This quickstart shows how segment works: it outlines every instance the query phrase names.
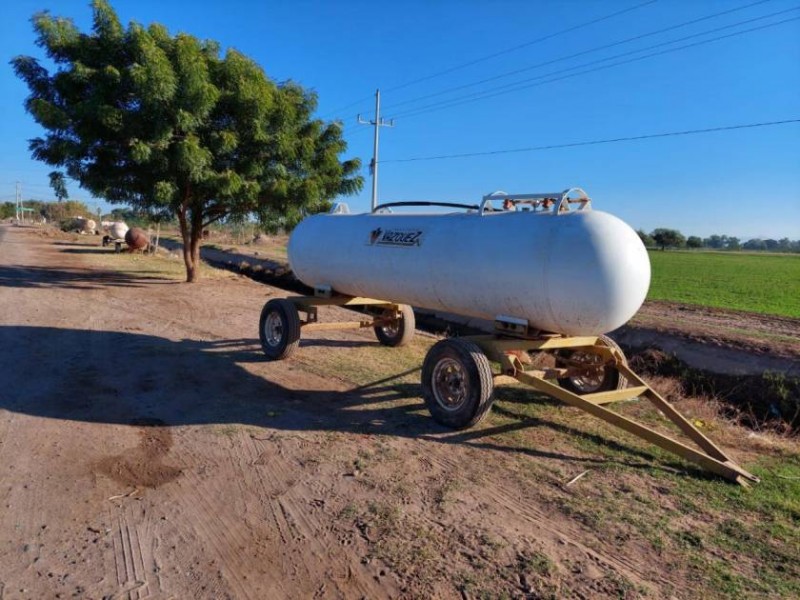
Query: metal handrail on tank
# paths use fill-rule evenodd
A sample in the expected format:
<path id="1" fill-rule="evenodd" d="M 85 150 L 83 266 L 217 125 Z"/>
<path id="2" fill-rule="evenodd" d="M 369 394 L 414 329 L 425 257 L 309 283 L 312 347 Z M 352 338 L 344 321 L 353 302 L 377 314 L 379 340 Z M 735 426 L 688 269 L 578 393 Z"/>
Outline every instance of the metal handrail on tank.
<path id="1" fill-rule="evenodd" d="M 510 200 L 515 204 L 526 204 L 531 206 L 535 209 L 550 201 L 554 204 L 550 212 L 557 214 L 569 211 L 569 204 L 580 204 L 577 210 L 591 209 L 591 200 L 582 188 L 574 187 L 555 193 L 543 193 L 509 194 L 503 191 L 496 191 L 483 197 L 479 210 L 480 215 L 498 211 L 491 206 L 492 201 Z M 580 194 L 578 198 L 569 198 L 572 193 Z"/>
<path id="2" fill-rule="evenodd" d="M 372 210 L 372 213 L 376 213 L 380 211 L 397 207 L 420 206 L 438 206 L 452 208 L 460 208 L 470 210 L 478 210 L 479 206 L 476 204 L 467 204 L 432 201 L 404 201 L 402 202 L 398 202 L 386 203 L 378 205 Z"/>

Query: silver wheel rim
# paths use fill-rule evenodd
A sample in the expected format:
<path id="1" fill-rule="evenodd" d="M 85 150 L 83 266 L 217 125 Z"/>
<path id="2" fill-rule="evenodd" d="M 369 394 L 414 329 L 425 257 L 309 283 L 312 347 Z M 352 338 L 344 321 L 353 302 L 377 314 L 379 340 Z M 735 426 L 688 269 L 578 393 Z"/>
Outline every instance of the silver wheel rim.
<path id="1" fill-rule="evenodd" d="M 384 335 L 389 338 L 395 338 L 399 335 L 400 329 L 400 320 L 398 319 L 388 324 L 384 325 L 381 329 Z"/>
<path id="2" fill-rule="evenodd" d="M 432 376 L 432 387 L 435 400 L 444 410 L 451 411 L 458 410 L 466 401 L 468 389 L 467 376 L 461 363 L 451 358 L 443 358 L 436 364 Z"/>
<path id="3" fill-rule="evenodd" d="M 268 344 L 273 347 L 278 346 L 282 341 L 284 333 L 283 323 L 280 315 L 276 312 L 270 312 L 265 320 L 264 329 L 265 337 Z"/>
<path id="4" fill-rule="evenodd" d="M 596 365 L 594 369 L 588 370 L 585 374 L 569 377 L 570 381 L 575 388 L 582 394 L 592 393 L 598 390 L 602 385 L 604 380 L 605 374 L 602 357 L 596 354 L 585 352 L 575 352 L 568 359 L 573 363 L 577 363 L 578 366 L 585 366 L 590 367 Z"/>

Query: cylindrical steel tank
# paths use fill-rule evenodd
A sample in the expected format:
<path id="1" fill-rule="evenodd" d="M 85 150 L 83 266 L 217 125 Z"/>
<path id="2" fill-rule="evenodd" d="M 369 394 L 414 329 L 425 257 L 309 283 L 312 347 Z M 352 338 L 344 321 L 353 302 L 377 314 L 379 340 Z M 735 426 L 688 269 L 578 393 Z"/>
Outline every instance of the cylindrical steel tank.
<path id="1" fill-rule="evenodd" d="M 112 239 L 118 239 L 116 240 L 124 239 L 126 234 L 129 229 L 126 223 L 120 221 L 111 223 L 108 229 L 109 234 Z"/>
<path id="2" fill-rule="evenodd" d="M 290 239 L 288 249 L 289 262 L 297 277 L 311 287 L 329 286 L 336 292 L 385 300 L 491 320 L 506 317 L 528 320 L 529 327 L 571 335 L 595 335 L 612 331 L 629 320 L 639 309 L 649 289 L 650 267 L 648 255 L 636 232 L 619 218 L 601 211 L 580 210 L 563 213 L 508 212 L 429 214 L 330 214 L 309 216 L 297 226 Z"/>
<path id="3" fill-rule="evenodd" d="M 127 245 L 134 250 L 142 250 L 148 247 L 150 240 L 146 232 L 139 228 L 133 227 L 126 232 L 124 238 Z"/>

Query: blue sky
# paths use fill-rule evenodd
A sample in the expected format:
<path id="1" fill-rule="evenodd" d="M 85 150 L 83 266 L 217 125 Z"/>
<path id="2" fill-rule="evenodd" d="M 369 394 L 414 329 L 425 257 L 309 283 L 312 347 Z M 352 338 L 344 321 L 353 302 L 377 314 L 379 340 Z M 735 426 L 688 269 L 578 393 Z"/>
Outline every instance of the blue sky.
<path id="1" fill-rule="evenodd" d="M 616 214 L 636 228 L 675 227 L 687 235 L 722 233 L 743 237 L 800 237 L 800 123 L 760 128 L 612 144 L 455 159 L 392 163 L 396 159 L 500 150 L 800 118 L 800 19 L 725 39 L 547 83 L 549 79 L 800 16 L 800 0 L 738 1 L 658 0 L 609 19 L 542 40 L 548 36 L 642 4 L 645 0 L 603 1 L 446 0 L 438 1 L 230 1 L 222 2 L 119 0 L 112 3 L 123 21 L 161 22 L 171 30 L 217 40 L 252 57 L 276 80 L 292 79 L 319 93 L 319 116 L 344 120 L 349 156 L 361 157 L 367 178 L 362 194 L 345 199 L 357 212 L 369 208 L 371 186 L 366 167 L 372 155 L 372 128 L 355 124 L 358 111 L 372 119 L 374 90 L 381 87 L 384 118 L 397 116 L 394 128 L 381 128 L 380 201 L 410 200 L 477 201 L 483 194 L 499 189 L 514 193 L 585 187 L 597 208 Z M 7 63 L 15 54 L 43 55 L 34 45 L 29 16 L 42 9 L 73 18 L 80 28 L 89 30 L 91 13 L 86 0 L 15 0 L 0 7 L 0 115 L 0 201 L 13 199 L 15 180 L 22 180 L 25 197 L 51 199 L 46 173 L 53 169 L 30 160 L 26 141 L 40 132 L 22 106 L 27 90 Z M 421 114 L 401 116 L 412 109 L 477 92 L 500 92 L 503 86 L 522 80 L 541 85 Z M 511 72 L 518 74 L 430 98 L 421 97 Z M 475 61 L 473 65 L 406 86 L 410 82 Z M 659 44 L 656 48 L 605 62 L 594 62 Z M 687 25 L 683 23 L 740 7 L 745 8 Z M 72 198 L 88 199 L 75 183 L 69 188 Z M 638 36 L 646 36 L 602 50 L 594 49 Z M 782 11 L 781 15 L 733 25 Z M 672 31 L 645 35 L 675 25 Z M 702 33 L 679 43 L 668 42 Z M 89 198 L 90 206 L 105 203 Z"/>

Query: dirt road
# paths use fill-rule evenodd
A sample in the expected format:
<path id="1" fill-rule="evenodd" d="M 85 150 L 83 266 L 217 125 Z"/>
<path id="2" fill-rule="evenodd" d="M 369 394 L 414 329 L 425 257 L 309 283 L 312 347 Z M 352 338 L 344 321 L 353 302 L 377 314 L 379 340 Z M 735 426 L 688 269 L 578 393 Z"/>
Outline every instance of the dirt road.
<path id="1" fill-rule="evenodd" d="M 508 597 L 638 597 L 681 597 L 682 577 L 636 540 L 613 538 L 593 521 L 565 515 L 550 500 L 572 494 L 552 482 L 579 473 L 594 460 L 589 456 L 546 447 L 521 449 L 508 442 L 514 431 L 491 427 L 457 434 L 437 427 L 422 409 L 417 386 L 381 383 L 354 389 L 344 378 L 319 376 L 311 366 L 341 348 L 379 349 L 370 333 L 346 333 L 331 342 L 312 338 L 303 343 L 301 359 L 278 363 L 264 362 L 257 341 L 257 315 L 271 289 L 232 274 L 190 286 L 153 275 L 133 277 L 96 267 L 91 260 L 102 248 L 41 238 L 35 231 L 0 226 L 0 598 L 374 598 L 471 597 L 471 590 L 491 589 Z M 538 479 L 539 464 L 554 475 Z M 649 460 L 633 453 L 630 464 Z"/>

